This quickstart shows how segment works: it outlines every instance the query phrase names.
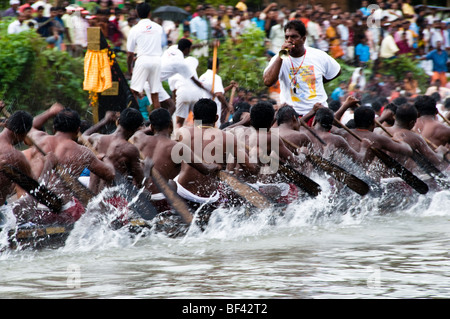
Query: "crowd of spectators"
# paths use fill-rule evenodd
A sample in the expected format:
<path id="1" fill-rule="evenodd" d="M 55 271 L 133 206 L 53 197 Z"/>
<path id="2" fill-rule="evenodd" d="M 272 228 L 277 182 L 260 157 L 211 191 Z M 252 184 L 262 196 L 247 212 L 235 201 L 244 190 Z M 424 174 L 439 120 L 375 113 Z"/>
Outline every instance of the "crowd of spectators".
<path id="1" fill-rule="evenodd" d="M 307 29 L 307 46 L 311 46 L 325 51 L 334 58 L 356 68 L 350 82 L 335 83 L 336 90 L 329 98 L 341 103 L 349 94 L 357 96 L 369 103 L 373 102 L 370 97 L 374 96 L 391 101 L 401 95 L 411 97 L 421 93 L 416 80 L 408 73 L 402 81 L 367 70 L 368 63 L 396 58 L 402 55 L 407 55 L 423 68 L 429 77 L 429 86 L 441 95 L 441 102 L 450 96 L 450 83 L 447 83 L 447 68 L 448 58 L 447 51 L 450 47 L 450 23 L 446 16 L 449 11 L 427 6 L 412 7 L 411 0 L 390 0 L 362 1 L 359 9 L 352 12 L 342 10 L 335 1 L 325 5 L 318 3 L 313 5 L 300 3 L 294 9 L 274 2 L 259 10 L 250 10 L 243 0 L 232 6 L 220 5 L 216 7 L 205 4 L 192 8 L 189 4 L 183 7 L 189 14 L 185 19 L 178 21 L 163 20 L 155 16 L 153 20 L 163 26 L 164 32 L 162 44 L 166 48 L 183 37 L 191 39 L 197 44 L 192 54 L 197 57 L 209 54 L 208 45 L 214 39 L 239 38 L 252 26 L 259 28 L 265 33 L 265 46 L 268 59 L 278 53 L 284 41 L 284 25 L 287 21 L 295 19 L 303 21 Z M 133 6 L 127 3 L 121 6 L 115 6 L 111 0 L 98 0 L 95 6 L 77 6 L 67 2 L 61 7 L 53 7 L 44 0 L 30 0 L 22 4 L 19 0 L 10 0 L 10 8 L 2 12 L 2 17 L 15 17 L 8 29 L 8 33 L 16 33 L 33 28 L 47 40 L 49 46 L 68 51 L 75 56 L 82 56 L 87 47 L 87 27 L 92 26 L 100 26 L 104 34 L 111 42 L 115 50 L 126 50 L 127 35 L 130 29 L 138 20 Z M 276 100 L 276 89 L 273 98 Z"/>

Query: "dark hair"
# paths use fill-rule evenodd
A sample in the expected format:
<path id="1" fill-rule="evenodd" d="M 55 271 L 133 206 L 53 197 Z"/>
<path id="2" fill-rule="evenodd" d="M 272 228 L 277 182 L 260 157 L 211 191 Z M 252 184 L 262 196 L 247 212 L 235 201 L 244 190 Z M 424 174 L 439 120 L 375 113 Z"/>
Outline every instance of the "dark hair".
<path id="1" fill-rule="evenodd" d="M 333 111 L 336 112 L 341 106 L 341 102 L 338 100 L 333 100 L 328 103 L 328 107 Z"/>
<path id="2" fill-rule="evenodd" d="M 409 102 L 408 101 L 405 97 L 400 97 L 396 98 L 391 102 L 398 106 L 400 106 Z"/>
<path id="3" fill-rule="evenodd" d="M 302 37 L 306 36 L 306 28 L 303 22 L 299 20 L 294 20 L 287 22 L 284 28 L 285 33 L 288 29 L 293 29 L 297 31 L 300 35 Z"/>
<path id="4" fill-rule="evenodd" d="M 358 128 L 366 129 L 371 126 L 374 122 L 375 116 L 375 111 L 372 107 L 362 106 L 363 107 L 358 107 L 354 112 L 354 117 L 355 127 Z"/>
<path id="5" fill-rule="evenodd" d="M 207 62 L 207 67 L 208 69 L 212 69 L 213 67 L 213 58 L 209 58 Z M 217 63 L 217 67 L 219 67 L 219 60 L 218 58 L 216 59 Z"/>
<path id="6" fill-rule="evenodd" d="M 450 109 L 450 98 L 447 98 L 444 103 L 444 108 L 446 109 Z"/>
<path id="7" fill-rule="evenodd" d="M 389 102 L 387 98 L 385 97 L 379 97 L 378 99 L 377 97 L 377 102 L 381 104 L 382 106 L 388 104 Z"/>
<path id="8" fill-rule="evenodd" d="M 245 102 L 239 102 L 234 105 L 235 112 L 236 111 L 249 112 L 251 105 L 249 103 Z"/>
<path id="9" fill-rule="evenodd" d="M 170 113 L 167 109 L 161 108 L 159 108 L 154 110 L 150 113 L 149 118 L 151 124 L 154 130 L 159 131 L 169 128 L 172 121 L 172 119 Z"/>
<path id="10" fill-rule="evenodd" d="M 92 123 L 86 120 L 81 120 L 80 127 L 80 132 L 83 133 L 92 126 Z"/>
<path id="11" fill-rule="evenodd" d="M 16 134 L 25 134 L 29 132 L 32 126 L 33 122 L 33 118 L 28 112 L 24 111 L 20 110 L 22 111 L 17 111 L 7 119 L 6 124 L 5 123 L 6 127 L 7 128 Z"/>
<path id="12" fill-rule="evenodd" d="M 66 108 L 58 113 L 55 117 L 53 122 L 53 126 L 55 131 L 64 132 L 68 132 L 72 133 L 77 131 L 80 127 L 81 123 L 81 120 L 79 115 L 78 112 L 69 108 Z"/>
<path id="13" fill-rule="evenodd" d="M 178 41 L 178 49 L 181 51 L 183 51 L 188 48 L 191 48 L 192 44 L 192 43 L 189 39 L 183 38 Z"/>
<path id="14" fill-rule="evenodd" d="M 148 17 L 151 10 L 151 6 L 147 3 L 146 2 L 142 2 L 142 3 L 137 4 L 136 9 L 137 14 L 139 18 L 144 19 Z"/>
<path id="15" fill-rule="evenodd" d="M 435 92 L 430 95 L 436 102 L 439 102 L 441 100 L 441 96 L 439 92 Z"/>
<path id="16" fill-rule="evenodd" d="M 355 121 L 354 119 L 350 119 L 345 125 L 350 129 L 352 129 L 356 128 Z"/>
<path id="17" fill-rule="evenodd" d="M 106 6 L 110 7 L 114 4 L 112 0 L 109 0 L 108 3 L 108 5 Z M 101 0 L 98 0 L 97 3 L 99 6 L 101 4 Z"/>
<path id="18" fill-rule="evenodd" d="M 234 112 L 232 116 L 232 123 L 238 123 L 240 120 L 243 113 L 243 111 L 239 110 L 238 110 Z"/>
<path id="19" fill-rule="evenodd" d="M 297 112 L 291 106 L 287 105 L 280 108 L 279 109 L 276 116 L 278 126 L 279 125 L 280 125 L 287 122 L 291 120 L 293 116 L 297 118 L 298 116 Z"/>
<path id="20" fill-rule="evenodd" d="M 420 95 L 415 99 L 414 106 L 417 110 L 419 114 L 419 116 L 426 115 L 435 115 L 439 112 L 438 111 L 436 107 L 436 100 L 431 96 L 424 95 Z"/>
<path id="21" fill-rule="evenodd" d="M 416 108 L 412 105 L 407 104 L 403 104 L 397 108 L 396 115 L 396 120 L 397 120 L 402 123 L 406 124 L 412 121 L 416 121 L 418 116 L 418 113 Z"/>
<path id="22" fill-rule="evenodd" d="M 144 120 L 142 115 L 139 110 L 132 108 L 125 108 L 120 114 L 119 121 L 119 125 L 121 126 L 128 131 L 134 132 L 135 131 L 141 126 L 142 126 Z"/>
<path id="23" fill-rule="evenodd" d="M 202 98 L 195 103 L 193 109 L 193 114 L 194 120 L 200 120 L 204 123 L 209 124 L 215 123 L 216 121 L 217 109 L 217 105 L 215 101 L 211 99 L 206 98 Z"/>
<path id="24" fill-rule="evenodd" d="M 387 109 L 391 110 L 394 114 L 395 114 L 398 107 L 397 105 L 393 103 L 390 103 L 386 105 L 384 109 L 386 110 Z"/>
<path id="25" fill-rule="evenodd" d="M 251 124 L 255 129 L 266 128 L 270 128 L 273 122 L 275 111 L 272 103 L 265 101 L 260 101 L 253 106 L 250 110 L 250 120 Z"/>
<path id="26" fill-rule="evenodd" d="M 222 130 L 229 126 L 233 124 L 232 122 L 225 122 L 221 124 L 219 128 Z"/>
<path id="27" fill-rule="evenodd" d="M 332 127 L 333 122 L 334 118 L 334 113 L 331 109 L 324 107 L 325 108 L 320 108 L 316 113 L 315 118 L 315 122 L 316 120 L 321 126 L 329 131 Z"/>
<path id="28" fill-rule="evenodd" d="M 376 100 L 372 102 L 371 106 L 374 111 L 377 112 L 381 110 L 382 104 L 377 100 Z"/>

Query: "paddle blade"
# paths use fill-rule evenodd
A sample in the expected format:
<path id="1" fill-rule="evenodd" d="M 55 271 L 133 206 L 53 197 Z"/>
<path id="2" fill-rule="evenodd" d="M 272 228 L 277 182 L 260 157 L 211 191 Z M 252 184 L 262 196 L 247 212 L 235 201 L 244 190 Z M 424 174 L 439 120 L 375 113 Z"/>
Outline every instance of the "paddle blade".
<path id="1" fill-rule="evenodd" d="M 58 163 L 56 168 L 57 173 L 64 184 L 66 188 L 72 191 L 74 196 L 85 206 L 87 206 L 90 200 L 95 196 L 93 192 L 85 186 L 76 178 L 65 172 L 63 168 L 61 168 Z"/>
<path id="2" fill-rule="evenodd" d="M 180 197 L 174 189 L 170 187 L 170 186 L 161 174 L 155 168 L 151 168 L 151 175 L 152 179 L 160 191 L 160 192 L 164 194 L 167 200 L 174 209 L 180 216 L 186 224 L 190 224 L 193 218 L 191 212 L 190 214 L 189 208 L 185 201 Z"/>
<path id="3" fill-rule="evenodd" d="M 254 206 L 259 209 L 265 209 L 271 207 L 273 204 L 267 197 L 257 191 L 253 188 L 246 184 L 242 182 L 237 178 L 229 173 L 224 171 L 219 171 L 218 176 L 221 181 L 225 183 L 235 191 L 239 195 L 244 198 Z"/>
<path id="4" fill-rule="evenodd" d="M 32 196 L 40 203 L 48 207 L 52 212 L 57 213 L 61 212 L 62 205 L 62 201 L 59 197 L 49 190 L 43 185 L 29 176 L 25 174 L 15 167 L 10 165 L 6 165 L 2 170 L 2 172 L 23 189 Z"/>
<path id="5" fill-rule="evenodd" d="M 414 189 L 421 194 L 426 194 L 429 190 L 428 185 L 399 163 L 394 159 L 380 150 L 372 147 L 371 149 L 376 155 L 385 165 L 391 169 L 393 173 L 394 173 L 400 177 L 409 185 Z"/>
<path id="6" fill-rule="evenodd" d="M 333 176 L 336 180 L 345 184 L 351 189 L 357 193 L 362 196 L 366 195 L 370 190 L 370 188 L 368 184 L 354 175 L 350 173 L 333 163 L 319 156 L 312 154 L 305 155 L 308 160 L 312 162 L 314 166 L 319 168 Z"/>
<path id="7" fill-rule="evenodd" d="M 286 163 L 280 163 L 279 168 L 282 174 L 286 177 L 301 189 L 310 195 L 316 197 L 321 191 L 321 186 L 308 177 L 299 172 L 295 168 L 290 165 Z"/>
<path id="8" fill-rule="evenodd" d="M 139 189 L 130 181 L 125 177 L 116 171 L 115 178 L 115 183 L 118 185 L 122 185 L 126 188 L 123 194 L 126 199 L 127 199 L 129 208 L 139 214 L 143 219 L 147 220 L 151 220 L 159 214 L 158 210 L 155 208 L 151 202 L 151 194 L 145 188 Z"/>

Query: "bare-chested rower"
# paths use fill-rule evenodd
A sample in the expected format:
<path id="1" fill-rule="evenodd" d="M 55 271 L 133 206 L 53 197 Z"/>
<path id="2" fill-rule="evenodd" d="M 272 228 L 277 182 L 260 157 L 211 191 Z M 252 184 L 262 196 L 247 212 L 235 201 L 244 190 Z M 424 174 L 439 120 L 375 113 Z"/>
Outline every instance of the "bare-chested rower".
<path id="1" fill-rule="evenodd" d="M 299 160 L 286 146 L 277 132 L 278 128 L 273 129 L 272 126 L 274 122 L 275 111 L 271 102 L 260 101 L 250 109 L 250 120 L 253 130 L 248 139 L 248 148 L 249 156 L 252 161 L 256 159 L 258 171 L 251 185 L 274 200 L 287 203 L 298 198 L 298 188 L 287 179 L 283 175 L 279 174 L 279 166 L 283 163 L 289 163 L 297 169 L 304 171 Z"/>
<path id="2" fill-rule="evenodd" d="M 144 171 L 146 175 L 150 175 L 149 169 L 153 168 L 157 170 L 166 181 L 176 188 L 176 184 L 172 180 L 180 173 L 181 167 L 181 162 L 177 160 L 174 161 L 172 150 L 179 143 L 171 138 L 173 130 L 173 122 L 169 111 L 163 108 L 159 108 L 152 111 L 149 116 L 150 124 L 149 128 L 136 131 L 134 135 L 128 140 L 139 149 L 141 157 L 144 161 L 145 165 Z M 164 204 L 165 198 L 164 194 L 160 193 L 159 189 L 155 183 L 150 183 L 149 190 L 152 194 L 152 200 L 159 209 L 168 208 L 167 203 Z M 195 163 L 194 158 L 194 154 L 191 152 L 189 164 L 203 174 L 208 174 L 212 172 L 217 171 L 220 167 L 214 164 Z M 185 152 L 190 152 L 188 148 L 184 148 Z"/>
<path id="3" fill-rule="evenodd" d="M 387 129 L 394 139 L 403 141 L 409 145 L 414 150 L 421 154 L 426 158 L 437 168 L 444 171 L 447 168 L 448 164 L 443 161 L 427 144 L 423 137 L 419 134 L 412 131 L 412 130 L 416 123 L 418 115 L 417 109 L 413 105 L 405 104 L 398 107 L 395 116 L 395 122 L 393 126 Z M 410 170 L 418 170 L 417 166 L 411 157 L 407 159 L 404 166 Z M 386 135 L 388 134 L 382 132 Z"/>
<path id="4" fill-rule="evenodd" d="M 375 126 L 375 112 L 371 107 L 363 106 L 355 109 L 354 114 L 354 120 L 356 128 L 351 130 L 359 137 L 367 139 L 372 142 L 372 147 L 379 149 L 386 152 L 393 157 L 396 158 L 400 156 L 412 156 L 412 148 L 407 144 L 400 141 L 395 141 L 392 139 L 383 135 L 378 134 L 374 132 Z M 343 129 L 339 129 L 334 131 L 337 134 L 343 136 L 346 140 L 356 151 L 360 151 L 361 147 L 361 142 Z M 374 158 L 375 155 L 370 151 L 366 159 L 366 164 L 370 163 Z"/>
<path id="5" fill-rule="evenodd" d="M 87 141 L 99 155 L 105 156 L 113 165 L 116 172 L 126 177 L 131 176 L 136 186 L 141 187 L 144 180 L 144 175 L 137 147 L 130 143 L 128 140 L 143 124 L 143 116 L 137 109 L 131 108 L 126 108 L 121 112 L 119 118 L 115 112 L 106 112 L 105 117 L 100 121 L 85 131 L 81 137 L 83 141 Z M 108 123 L 116 123 L 117 126 L 114 132 L 110 134 L 101 134 L 96 132 Z M 99 182 L 98 177 L 91 175 L 90 182 L 90 187 L 95 190 L 103 190 L 104 184 Z"/>
<path id="6" fill-rule="evenodd" d="M 418 118 L 414 127 L 413 130 L 421 134 L 423 138 L 429 141 L 434 145 L 438 147 L 441 146 L 450 147 L 450 126 L 444 123 L 439 122 L 437 118 L 438 110 L 436 106 L 436 102 L 431 96 L 423 95 L 417 97 L 414 103 L 414 105 L 418 112 Z"/>
<path id="7" fill-rule="evenodd" d="M 3 130 L 0 134 L 0 149 L 2 150 L 0 154 L 0 171 L 4 165 L 10 165 L 18 169 L 30 177 L 34 177 L 29 163 L 24 155 L 20 150 L 16 149 L 15 145 L 24 141 L 27 134 L 32 127 L 33 117 L 28 113 L 24 111 L 17 111 L 5 122 L 5 126 Z M 0 206 L 5 204 L 7 199 L 14 191 L 15 184 L 6 176 L 0 172 Z"/>
<path id="8" fill-rule="evenodd" d="M 372 142 L 364 138 L 361 143 L 360 148 L 356 150 L 341 136 L 331 133 L 331 130 L 333 126 L 334 117 L 334 113 L 330 108 L 322 107 L 316 112 L 313 124 L 313 128 L 317 135 L 326 143 L 326 147 L 322 145 L 323 150 L 321 155 L 326 158 L 331 159 L 339 163 L 344 159 L 339 157 L 342 155 L 345 157 L 349 158 L 355 162 L 362 164 L 365 162 L 367 150 Z"/>
<path id="9" fill-rule="evenodd" d="M 229 164 L 234 165 L 238 159 L 242 168 L 251 171 L 256 171 L 254 165 L 250 164 L 248 157 L 245 153 L 238 154 L 236 137 L 230 133 L 219 129 L 214 126 L 218 118 L 217 113 L 217 105 L 212 99 L 200 99 L 193 107 L 194 122 L 194 126 L 190 127 L 182 127 L 178 132 L 177 137 L 179 141 L 187 145 L 195 154 L 199 162 L 211 163 L 221 165 Z M 204 204 L 204 209 L 217 207 L 220 195 L 219 189 L 219 181 L 216 176 L 203 174 L 191 165 L 185 163 L 191 159 L 187 158 L 182 162 L 180 174 L 175 179 L 178 194 L 185 199 L 194 210 Z"/>
<path id="10" fill-rule="evenodd" d="M 78 135 L 81 121 L 77 112 L 70 109 L 61 109 L 61 105 L 54 105 L 48 110 L 34 118 L 33 126 L 28 135 L 36 145 L 40 147 L 47 155 L 54 155 L 63 172 L 50 171 L 45 180 L 49 188 L 59 195 L 62 200 L 64 205 L 63 212 L 57 215 L 47 211 L 42 211 L 41 207 L 34 205 L 26 198 L 20 203 L 18 203 L 16 212 L 19 218 L 26 220 L 33 218 L 37 222 L 49 222 L 53 221 L 66 222 L 75 222 L 84 212 L 84 208 L 80 201 L 73 194 L 73 190 L 70 185 L 61 181 L 61 173 L 68 174 L 75 180 L 79 177 L 81 173 L 86 167 L 92 172 L 100 177 L 109 183 L 114 180 L 114 170 L 111 164 L 108 164 L 98 159 L 92 151 L 76 142 Z M 30 161 L 31 167 L 35 176 L 40 176 L 44 169 L 46 159 L 34 145 L 30 155 Z M 54 135 L 50 135 L 45 132 L 40 130 L 42 126 L 50 117 L 54 117 L 53 123 Z"/>

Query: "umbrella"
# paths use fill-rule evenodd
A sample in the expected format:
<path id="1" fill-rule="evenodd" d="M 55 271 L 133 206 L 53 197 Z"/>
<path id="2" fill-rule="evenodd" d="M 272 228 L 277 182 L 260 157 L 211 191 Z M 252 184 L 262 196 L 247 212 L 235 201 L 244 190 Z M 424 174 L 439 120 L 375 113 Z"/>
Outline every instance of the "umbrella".
<path id="1" fill-rule="evenodd" d="M 180 22 L 190 15 L 189 14 L 188 12 L 182 9 L 175 6 L 162 6 L 153 11 L 153 16 L 159 17 L 164 20 L 178 21 Z"/>

